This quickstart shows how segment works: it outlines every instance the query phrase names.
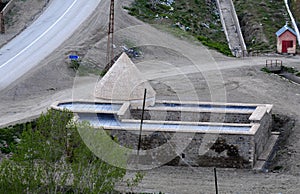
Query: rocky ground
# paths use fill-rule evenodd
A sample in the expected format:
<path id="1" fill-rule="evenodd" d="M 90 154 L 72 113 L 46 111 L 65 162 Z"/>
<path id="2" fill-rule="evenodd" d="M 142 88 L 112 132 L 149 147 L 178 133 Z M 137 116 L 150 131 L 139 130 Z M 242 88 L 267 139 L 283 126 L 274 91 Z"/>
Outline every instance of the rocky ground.
<path id="1" fill-rule="evenodd" d="M 300 96 L 300 86 L 290 82 L 276 75 L 264 73 L 260 71 L 267 58 L 263 57 L 237 59 L 225 57 L 218 53 L 207 49 L 192 39 L 174 36 L 156 29 L 130 16 L 121 8 L 132 0 L 117 1 L 116 10 L 116 25 L 115 42 L 116 50 L 121 51 L 120 46 L 141 46 L 142 57 L 135 59 L 138 68 L 150 82 L 158 94 L 157 99 L 170 99 L 257 103 L 269 103 L 274 104 L 273 112 L 284 115 L 288 115 L 296 120 L 295 125 L 283 148 L 278 153 L 272 166 L 282 166 L 283 168 L 275 173 L 271 171 L 265 173 L 239 169 L 218 169 L 219 185 L 219 193 L 299 193 L 300 187 L 300 126 L 299 122 L 300 116 L 299 108 Z M 95 84 L 100 77 L 92 73 L 93 70 L 102 69 L 105 65 L 107 19 L 109 2 L 104 0 L 100 4 L 105 9 L 98 9 L 75 34 L 48 57 L 42 61 L 39 67 L 33 70 L 4 91 L 0 91 L 0 125 L 37 115 L 48 108 L 53 101 L 65 99 L 92 98 Z M 214 180 L 212 168 L 177 167 L 164 166 L 147 171 L 143 180 L 134 190 L 140 192 L 187 193 L 214 193 Z M 93 69 L 86 72 L 77 73 L 69 67 L 67 57 L 70 53 L 76 53 L 83 58 L 82 65 Z M 294 66 L 300 69 L 299 56 L 273 56 L 268 59 L 281 59 L 286 66 Z M 129 189 L 125 183 L 120 183 L 116 188 L 121 191 Z M 37 10 L 43 10 L 44 4 L 34 4 Z M 23 3 L 34 2 L 39 0 L 28 0 Z M 24 23 L 29 23 L 33 20 L 29 19 Z M 24 28 L 20 26 L 19 30 Z"/>

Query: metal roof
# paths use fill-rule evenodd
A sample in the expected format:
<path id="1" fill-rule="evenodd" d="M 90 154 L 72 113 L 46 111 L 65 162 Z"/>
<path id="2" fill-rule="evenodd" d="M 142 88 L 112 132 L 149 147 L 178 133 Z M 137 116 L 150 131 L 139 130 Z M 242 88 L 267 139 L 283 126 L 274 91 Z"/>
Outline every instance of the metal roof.
<path id="1" fill-rule="evenodd" d="M 286 30 L 288 30 L 293 34 L 296 36 L 296 32 L 291 28 L 286 25 L 284 26 L 276 32 L 276 36 L 278 37 L 282 35 Z"/>

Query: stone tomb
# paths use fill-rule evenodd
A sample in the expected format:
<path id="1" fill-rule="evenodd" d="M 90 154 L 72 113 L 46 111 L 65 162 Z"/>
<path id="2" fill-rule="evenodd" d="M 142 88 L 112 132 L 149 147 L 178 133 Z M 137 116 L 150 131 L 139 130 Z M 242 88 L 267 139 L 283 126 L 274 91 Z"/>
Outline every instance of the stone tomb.
<path id="1" fill-rule="evenodd" d="M 145 108 L 144 121 L 142 132 L 141 147 L 140 164 L 147 166 L 156 166 L 160 164 L 180 165 L 203 166 L 231 167 L 240 168 L 253 168 L 257 162 L 261 162 L 260 157 L 268 146 L 271 135 L 272 119 L 272 105 L 266 104 L 243 104 L 221 103 L 186 102 L 168 101 L 158 101 L 153 105 Z M 141 114 L 141 107 L 131 106 L 130 102 L 113 102 L 100 100 L 102 101 L 73 101 L 57 102 L 51 107 L 58 110 L 68 109 L 77 114 L 79 121 L 88 120 L 93 127 L 106 130 L 110 136 L 117 139 L 120 145 L 124 146 L 133 150 L 131 161 L 138 146 Z"/>
<path id="2" fill-rule="evenodd" d="M 94 93 L 95 100 L 72 100 L 54 103 L 51 108 L 59 110 L 67 109 L 75 113 L 79 121 L 88 120 L 93 127 L 106 130 L 113 139 L 117 139 L 119 144 L 130 149 L 132 153 L 128 155 L 128 166 L 138 163 L 144 169 L 151 168 L 165 164 L 176 165 L 207 166 L 244 168 L 253 168 L 262 169 L 270 154 L 278 136 L 271 134 L 272 122 L 272 105 L 266 104 L 254 104 L 178 101 L 156 101 L 156 93 L 149 83 L 143 77 L 135 65 L 124 52 L 102 79 L 96 85 Z M 141 150 L 137 152 L 139 141 L 140 123 L 141 119 L 144 89 L 147 89 L 146 107 L 144 114 L 144 123 L 142 127 Z"/>

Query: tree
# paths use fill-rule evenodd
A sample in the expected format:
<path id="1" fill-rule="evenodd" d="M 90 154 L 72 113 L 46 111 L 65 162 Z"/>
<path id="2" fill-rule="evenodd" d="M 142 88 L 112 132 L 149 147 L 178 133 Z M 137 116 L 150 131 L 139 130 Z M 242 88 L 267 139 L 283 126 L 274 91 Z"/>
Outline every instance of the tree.
<path id="1" fill-rule="evenodd" d="M 35 127 L 29 126 L 22 134 L 20 142 L 13 151 L 13 155 L 11 159 L 7 159 L 2 162 L 0 166 L 0 193 L 102 193 L 111 192 L 114 188 L 115 182 L 121 180 L 125 174 L 125 170 L 111 165 L 102 161 L 91 152 L 81 139 L 77 129 L 77 125 L 71 121 L 73 114 L 67 111 L 61 111 L 49 110 L 46 114 L 42 114 L 38 119 Z M 90 127 L 86 122 L 86 127 Z"/>

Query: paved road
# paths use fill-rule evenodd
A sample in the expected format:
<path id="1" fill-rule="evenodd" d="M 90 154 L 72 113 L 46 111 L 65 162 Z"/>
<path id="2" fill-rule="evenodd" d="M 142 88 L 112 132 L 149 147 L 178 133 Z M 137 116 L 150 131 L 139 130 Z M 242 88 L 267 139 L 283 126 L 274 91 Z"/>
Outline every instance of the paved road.
<path id="1" fill-rule="evenodd" d="M 88 4 L 86 0 L 52 0 L 52 1 L 47 9 L 34 23 L 13 40 L 0 49 L 0 91 L 8 86 L 33 68 L 37 66 L 41 60 L 42 60 L 57 48 L 68 38 L 72 35 L 75 31 L 92 13 L 100 2 L 101 0 L 88 0 Z"/>

